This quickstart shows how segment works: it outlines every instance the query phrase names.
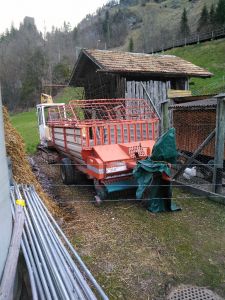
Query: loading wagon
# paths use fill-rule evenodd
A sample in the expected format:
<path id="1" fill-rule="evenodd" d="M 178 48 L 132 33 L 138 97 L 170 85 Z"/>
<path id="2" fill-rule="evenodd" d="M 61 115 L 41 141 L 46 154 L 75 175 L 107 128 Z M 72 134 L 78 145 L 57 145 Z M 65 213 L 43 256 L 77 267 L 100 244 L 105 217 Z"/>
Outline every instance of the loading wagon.
<path id="1" fill-rule="evenodd" d="M 94 199 L 99 202 L 107 198 L 108 193 L 132 188 L 136 186 L 132 172 L 138 160 L 144 159 L 151 154 L 152 149 L 158 136 L 158 119 L 153 109 L 145 99 L 96 99 L 94 100 L 72 100 L 67 104 L 41 104 L 37 105 L 37 110 L 39 122 L 39 128 L 41 144 L 42 148 L 56 151 L 61 162 L 60 168 L 62 181 L 66 184 L 75 184 L 77 183 L 80 172 L 86 174 L 88 178 L 93 179 L 97 195 Z"/>

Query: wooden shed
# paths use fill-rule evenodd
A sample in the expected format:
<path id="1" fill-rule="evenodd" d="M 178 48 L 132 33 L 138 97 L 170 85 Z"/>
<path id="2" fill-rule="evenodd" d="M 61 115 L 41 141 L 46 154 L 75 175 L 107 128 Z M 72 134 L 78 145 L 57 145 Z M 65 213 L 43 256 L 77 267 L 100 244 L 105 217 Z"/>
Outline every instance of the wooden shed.
<path id="1" fill-rule="evenodd" d="M 160 113 L 161 102 L 168 98 L 168 90 L 189 90 L 189 77 L 201 77 L 206 78 L 212 76 L 212 73 L 185 60 L 175 56 L 169 55 L 165 55 L 123 52 L 103 50 L 98 50 L 82 49 L 72 72 L 69 84 L 70 86 L 83 87 L 85 91 L 85 99 L 106 98 L 143 98 L 147 99 L 151 98 Z"/>
<path id="2" fill-rule="evenodd" d="M 176 140 L 178 149 L 188 152 L 193 153 L 216 127 L 216 113 L 217 101 L 215 97 L 207 99 L 195 101 L 173 105 L 169 108 L 172 110 L 173 121 L 173 125 L 176 130 Z M 210 157 L 214 157 L 215 147 L 215 138 L 202 150 L 201 154 Z"/>

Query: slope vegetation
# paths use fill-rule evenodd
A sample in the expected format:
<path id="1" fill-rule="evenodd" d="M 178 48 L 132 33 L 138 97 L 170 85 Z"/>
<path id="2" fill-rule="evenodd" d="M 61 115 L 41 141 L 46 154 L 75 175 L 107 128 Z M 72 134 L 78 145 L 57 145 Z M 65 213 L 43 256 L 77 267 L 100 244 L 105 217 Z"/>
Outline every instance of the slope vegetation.
<path id="1" fill-rule="evenodd" d="M 217 93 L 225 91 L 225 39 L 207 42 L 200 44 L 188 46 L 180 48 L 176 48 L 165 52 L 167 54 L 172 54 L 183 58 L 195 64 L 205 68 L 212 72 L 215 75 L 211 78 L 202 80 L 203 79 L 192 79 L 191 84 L 191 88 L 194 94 L 210 94 Z"/>

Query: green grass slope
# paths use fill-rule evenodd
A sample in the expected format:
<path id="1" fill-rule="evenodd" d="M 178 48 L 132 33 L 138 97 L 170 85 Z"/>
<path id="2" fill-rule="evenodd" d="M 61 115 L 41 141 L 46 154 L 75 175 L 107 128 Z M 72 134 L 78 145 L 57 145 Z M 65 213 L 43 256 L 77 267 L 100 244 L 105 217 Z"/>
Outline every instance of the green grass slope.
<path id="1" fill-rule="evenodd" d="M 21 113 L 11 116 L 11 121 L 14 127 L 16 128 L 23 138 L 26 146 L 26 149 L 27 153 L 31 154 L 35 152 L 36 150 L 36 146 L 38 145 L 39 141 L 37 118 L 36 113 L 34 108 L 32 111 L 26 112 Z"/>
<path id="2" fill-rule="evenodd" d="M 192 33 L 196 32 L 198 25 L 198 21 L 203 7 L 205 4 L 209 10 L 212 4 L 217 5 L 218 0 L 203 0 L 199 1 L 181 0 L 166 0 L 162 1 L 147 1 L 143 6 L 139 0 L 138 5 L 134 5 L 128 6 L 130 12 L 138 16 L 143 21 L 130 28 L 125 43 L 120 48 L 127 51 L 129 48 L 129 40 L 131 36 L 134 44 L 134 50 L 138 52 L 142 52 L 144 48 L 150 50 L 156 46 L 163 46 L 164 42 L 171 39 L 168 35 L 168 33 L 172 34 L 173 39 L 179 39 L 178 33 L 179 31 L 179 25 L 183 9 L 186 8 L 187 12 L 189 26 Z M 114 10 L 118 10 L 117 6 Z"/>
<path id="3" fill-rule="evenodd" d="M 54 102 L 58 103 L 62 102 L 63 103 L 68 103 L 70 100 L 83 99 L 84 95 L 83 88 L 79 88 L 67 87 L 63 89 L 54 97 Z"/>
<path id="4" fill-rule="evenodd" d="M 192 79 L 190 87 L 194 94 L 210 94 L 217 93 L 225 91 L 225 39 L 221 39 L 219 40 L 211 41 L 179 48 L 176 48 L 165 52 L 165 54 L 172 54 L 178 56 L 187 60 L 199 66 L 203 67 L 207 69 L 215 75 L 211 78 L 207 79 Z"/>

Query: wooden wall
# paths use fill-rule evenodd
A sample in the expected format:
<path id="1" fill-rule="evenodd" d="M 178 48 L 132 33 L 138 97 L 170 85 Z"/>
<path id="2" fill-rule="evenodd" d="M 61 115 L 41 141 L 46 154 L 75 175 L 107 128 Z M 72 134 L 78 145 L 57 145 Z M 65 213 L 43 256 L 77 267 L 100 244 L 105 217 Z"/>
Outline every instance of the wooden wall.
<path id="1" fill-rule="evenodd" d="M 113 74 L 107 74 L 99 72 L 94 72 L 96 73 L 90 73 L 86 76 L 84 84 L 85 94 L 85 98 L 88 99 L 99 99 L 104 98 L 108 99 L 113 98 L 124 98 L 125 96 L 125 79 L 120 77 L 120 76 Z"/>
<path id="2" fill-rule="evenodd" d="M 170 89 L 170 81 L 169 81 L 148 80 L 150 81 L 126 81 L 126 90 L 125 97 L 128 98 L 143 98 L 148 100 L 149 102 L 149 99 L 145 90 L 146 89 L 149 95 L 156 107 L 159 113 L 161 112 L 161 103 L 162 101 L 167 99 L 167 90 Z M 141 83 L 143 83 L 144 87 L 143 87 Z"/>

